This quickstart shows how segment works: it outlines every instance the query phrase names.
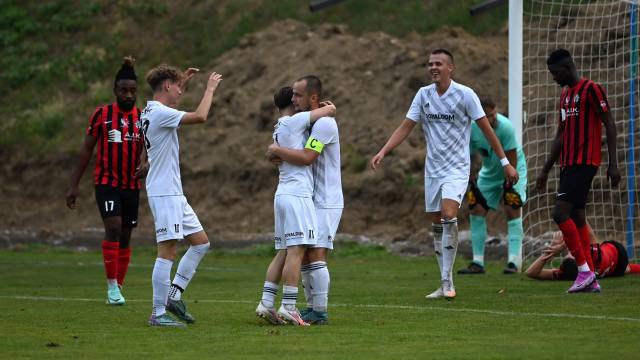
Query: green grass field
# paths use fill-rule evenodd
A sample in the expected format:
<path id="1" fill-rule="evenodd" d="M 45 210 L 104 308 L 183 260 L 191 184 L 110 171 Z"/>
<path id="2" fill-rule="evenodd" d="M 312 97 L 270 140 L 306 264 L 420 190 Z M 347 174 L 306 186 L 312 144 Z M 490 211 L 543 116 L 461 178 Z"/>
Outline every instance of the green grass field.
<path id="1" fill-rule="evenodd" d="M 4 315 L 0 329 L 0 354 L 3 359 L 32 358 L 125 358 L 308 359 L 335 359 L 530 358 L 539 359 L 564 358 L 637 359 L 640 353 L 640 276 L 602 280 L 603 294 L 564 294 L 568 282 L 541 282 L 501 274 L 502 263 L 489 264 L 487 276 L 455 277 L 458 296 L 454 301 L 426 301 L 423 296 L 438 285 L 437 267 L 433 258 L 403 258 L 390 255 L 380 248 L 337 243 L 338 249 L 331 259 L 330 325 L 305 328 L 267 325 L 254 315 L 270 253 L 266 245 L 238 251 L 213 250 L 202 262 L 198 273 L 185 295 L 189 309 L 197 318 L 197 323 L 185 329 L 150 328 L 145 324 L 151 309 L 151 272 L 155 256 L 152 248 L 135 249 L 124 293 L 127 299 L 126 307 L 110 307 L 104 304 L 105 289 L 101 256 L 98 252 L 77 252 L 31 248 L 21 252 L 0 251 L 0 272 L 3 276 L 0 303 Z M 459 259 L 458 266 L 466 265 L 465 259 Z"/>

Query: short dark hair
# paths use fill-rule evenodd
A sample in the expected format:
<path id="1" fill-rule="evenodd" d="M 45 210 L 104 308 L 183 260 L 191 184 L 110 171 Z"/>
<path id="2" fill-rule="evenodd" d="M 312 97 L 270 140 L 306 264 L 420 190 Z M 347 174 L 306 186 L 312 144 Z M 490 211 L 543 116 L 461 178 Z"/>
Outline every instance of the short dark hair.
<path id="1" fill-rule="evenodd" d="M 559 268 L 560 270 L 560 280 L 569 280 L 573 281 L 577 278 L 578 272 L 578 267 L 575 258 L 566 257 L 562 262 Z"/>
<path id="2" fill-rule="evenodd" d="M 114 87 L 119 80 L 132 80 L 137 81 L 137 76 L 134 69 L 135 60 L 132 56 L 128 56 L 124 58 L 123 64 L 115 76 Z"/>
<path id="3" fill-rule="evenodd" d="M 154 68 L 149 71 L 146 76 L 146 80 L 154 92 L 158 89 L 161 84 L 166 80 L 170 80 L 172 82 L 180 82 L 184 76 L 181 70 L 175 67 L 165 64 L 161 64 Z"/>
<path id="4" fill-rule="evenodd" d="M 293 90 L 291 86 L 286 86 L 279 89 L 274 95 L 274 103 L 277 108 L 281 110 L 293 105 L 292 100 L 293 94 Z"/>
<path id="5" fill-rule="evenodd" d="M 481 97 L 480 100 L 481 106 L 484 108 L 495 109 L 496 105 L 494 101 L 491 99 L 487 97 Z"/>
<path id="6" fill-rule="evenodd" d="M 572 57 L 571 54 L 568 50 L 561 48 L 560 48 L 551 52 L 547 60 L 547 65 L 551 65 L 556 64 L 563 61 L 567 59 L 572 61 Z"/>
<path id="7" fill-rule="evenodd" d="M 454 58 L 451 52 L 446 49 L 442 48 L 439 48 L 432 51 L 431 54 L 443 54 L 447 55 L 450 59 L 452 65 L 454 62 Z"/>
<path id="8" fill-rule="evenodd" d="M 301 77 L 297 81 L 297 82 L 304 81 L 306 81 L 306 89 L 307 93 L 311 94 L 315 93 L 316 94 L 320 97 L 322 97 L 322 83 L 320 79 L 316 76 L 314 75 L 309 75 Z"/>

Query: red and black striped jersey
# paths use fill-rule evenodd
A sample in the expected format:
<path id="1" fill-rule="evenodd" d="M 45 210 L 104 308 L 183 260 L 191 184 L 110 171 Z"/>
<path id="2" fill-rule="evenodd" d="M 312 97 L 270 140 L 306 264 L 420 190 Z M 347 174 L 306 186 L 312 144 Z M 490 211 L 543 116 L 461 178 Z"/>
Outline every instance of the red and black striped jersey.
<path id="1" fill-rule="evenodd" d="M 559 162 L 559 166 L 584 165 L 590 165 L 599 166 L 601 162 L 601 144 L 602 114 L 609 111 L 609 105 L 605 91 L 600 85 L 590 80 L 582 78 L 575 86 L 563 89 L 560 99 L 560 111 L 559 124 L 562 135 L 562 144 Z"/>
<path id="2" fill-rule="evenodd" d="M 94 181 L 96 185 L 106 185 L 126 189 L 140 189 L 140 181 L 133 176 L 140 162 L 140 155 L 144 145 L 144 140 L 140 120 L 140 110 L 136 107 L 128 111 L 122 111 L 116 103 L 98 107 L 91 117 L 86 133 L 97 139 L 97 151 L 94 175 Z"/>

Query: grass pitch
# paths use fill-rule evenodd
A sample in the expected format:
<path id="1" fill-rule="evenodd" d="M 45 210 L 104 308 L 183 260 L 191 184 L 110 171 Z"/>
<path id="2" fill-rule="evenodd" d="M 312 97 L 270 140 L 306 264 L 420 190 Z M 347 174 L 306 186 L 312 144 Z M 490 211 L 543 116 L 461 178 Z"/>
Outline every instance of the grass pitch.
<path id="1" fill-rule="evenodd" d="M 269 326 L 255 316 L 254 310 L 261 294 L 264 273 L 271 253 L 267 245 L 239 251 L 214 250 L 205 257 L 195 278 L 184 296 L 190 311 L 198 321 L 186 329 L 149 328 L 146 323 L 151 307 L 151 272 L 155 256 L 152 248 L 135 249 L 123 293 L 128 301 L 124 307 L 105 306 L 106 291 L 100 253 L 96 252 L 73 252 L 32 248 L 20 252 L 0 251 L 0 271 L 2 275 L 0 305 L 4 312 L 0 335 L 1 358 L 112 358 L 319 359 L 518 358 L 548 359 L 581 358 L 637 359 L 640 353 L 640 276 L 602 280 L 602 294 L 565 294 L 569 282 L 536 282 L 518 275 L 510 276 L 501 274 L 502 264 L 489 264 L 486 276 L 455 276 L 458 297 L 454 301 L 424 300 L 424 295 L 437 287 L 439 275 L 434 258 L 397 258 L 380 248 L 337 243 L 338 250 L 331 257 L 330 325 L 304 328 L 289 326 Z M 459 259 L 456 268 L 466 265 L 465 259 Z"/>

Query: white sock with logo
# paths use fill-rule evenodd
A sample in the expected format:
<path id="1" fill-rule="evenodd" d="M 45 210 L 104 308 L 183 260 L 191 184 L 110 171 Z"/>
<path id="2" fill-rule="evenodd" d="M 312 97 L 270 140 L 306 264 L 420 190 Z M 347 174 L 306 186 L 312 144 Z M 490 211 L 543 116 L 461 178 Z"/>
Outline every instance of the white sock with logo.
<path id="1" fill-rule="evenodd" d="M 182 292 L 185 291 L 190 282 L 193 277 L 200 262 L 205 255 L 210 246 L 209 241 L 208 243 L 197 245 L 191 245 L 180 261 L 175 275 L 172 284 L 177 287 L 177 291 L 172 291 L 172 300 L 180 300 Z"/>

